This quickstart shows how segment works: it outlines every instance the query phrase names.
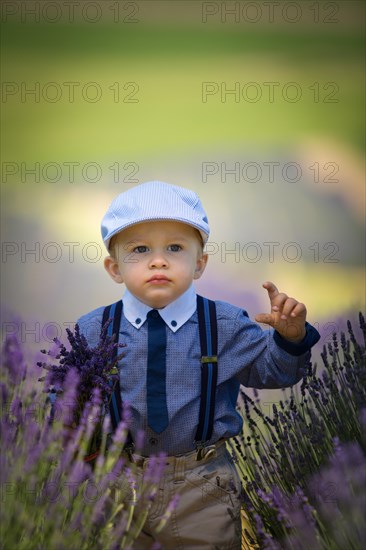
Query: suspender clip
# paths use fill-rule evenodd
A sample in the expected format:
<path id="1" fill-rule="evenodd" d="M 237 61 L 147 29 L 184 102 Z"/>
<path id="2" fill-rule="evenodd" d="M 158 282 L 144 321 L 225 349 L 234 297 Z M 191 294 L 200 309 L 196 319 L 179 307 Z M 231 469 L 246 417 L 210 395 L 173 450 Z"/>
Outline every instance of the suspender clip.
<path id="1" fill-rule="evenodd" d="M 196 449 L 196 461 L 199 461 L 203 459 L 205 455 L 205 441 L 201 440 L 203 441 L 195 441 Z"/>
<path id="2" fill-rule="evenodd" d="M 123 451 L 124 452 L 126 453 L 128 458 L 131 461 L 129 462 L 134 462 L 134 458 L 133 455 L 135 450 L 135 446 L 133 442 L 129 443 L 128 443 L 124 446 Z"/>
<path id="3" fill-rule="evenodd" d="M 216 456 L 216 445 L 212 445 L 208 446 L 205 445 L 205 441 L 195 441 L 197 454 L 196 452 L 196 461 L 200 461 L 211 457 Z"/>
<path id="4" fill-rule="evenodd" d="M 215 356 L 202 356 L 201 358 L 201 362 L 202 364 L 209 363 L 217 363 L 218 361 L 216 354 Z"/>

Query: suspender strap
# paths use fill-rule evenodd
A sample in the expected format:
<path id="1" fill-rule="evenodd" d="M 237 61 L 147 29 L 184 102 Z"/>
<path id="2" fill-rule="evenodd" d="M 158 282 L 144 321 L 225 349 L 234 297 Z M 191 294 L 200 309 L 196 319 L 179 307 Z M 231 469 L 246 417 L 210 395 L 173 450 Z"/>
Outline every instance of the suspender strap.
<path id="1" fill-rule="evenodd" d="M 198 429 L 196 433 L 195 440 L 197 447 L 204 447 L 205 442 L 211 439 L 213 428 L 218 367 L 217 364 L 217 356 L 218 340 L 216 310 L 215 302 L 201 296 L 197 295 L 197 307 L 201 353 L 201 394 Z M 122 313 L 122 300 L 116 303 L 106 307 L 103 313 L 102 328 L 109 319 L 113 319 L 113 322 L 109 325 L 107 333 L 110 337 L 115 334 L 117 343 Z M 116 380 L 110 402 L 110 413 L 113 430 L 115 430 L 122 417 L 122 401 L 119 380 Z M 126 447 L 133 446 L 133 441 L 129 431 L 126 442 Z M 117 355 L 117 346 L 114 353 Z"/>
<path id="2" fill-rule="evenodd" d="M 115 335 L 115 343 L 118 343 L 118 338 L 122 309 L 122 303 L 121 301 L 108 306 L 104 309 L 102 321 L 102 328 L 109 319 L 113 319 L 113 322 L 109 324 L 107 334 L 110 337 Z M 113 393 L 112 393 L 109 406 L 112 426 L 114 431 L 116 429 L 121 419 L 122 411 L 122 403 L 120 393 L 120 388 L 119 379 L 115 383 Z M 117 347 L 115 347 L 113 354 L 115 358 L 117 354 Z M 110 380 L 109 383 L 112 387 L 114 381 Z"/>
<path id="3" fill-rule="evenodd" d="M 202 447 L 211 438 L 213 429 L 218 366 L 217 365 L 217 347 L 218 343 L 217 328 L 216 309 L 215 302 L 197 295 L 197 308 L 201 349 L 201 396 L 198 428 L 196 433 L 195 440 L 197 447 Z"/>
<path id="4" fill-rule="evenodd" d="M 109 319 L 113 320 L 108 327 L 107 334 L 110 338 L 115 334 L 115 343 L 118 343 L 118 338 L 122 313 L 122 300 L 106 307 L 103 312 L 102 323 L 102 328 Z M 115 431 L 122 417 L 122 413 L 123 407 L 119 379 L 117 379 L 114 384 L 113 390 L 109 404 L 109 409 L 113 431 Z M 128 432 L 126 440 L 125 447 L 131 447 L 133 444 L 131 433 Z M 113 354 L 114 358 L 117 356 L 118 348 L 115 346 Z M 112 387 L 114 382 L 110 379 L 109 383 Z"/>

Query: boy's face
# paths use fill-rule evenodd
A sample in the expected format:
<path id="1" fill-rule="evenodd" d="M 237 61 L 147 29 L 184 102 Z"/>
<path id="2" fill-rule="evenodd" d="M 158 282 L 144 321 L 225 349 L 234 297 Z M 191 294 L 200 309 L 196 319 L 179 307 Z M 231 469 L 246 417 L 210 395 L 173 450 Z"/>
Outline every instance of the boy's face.
<path id="1" fill-rule="evenodd" d="M 105 268 L 116 283 L 124 283 L 129 291 L 138 299 L 152 308 L 162 308 L 175 300 L 187 290 L 194 279 L 199 279 L 205 268 L 208 259 L 207 254 L 203 254 L 198 231 L 186 224 L 173 221 L 155 221 L 136 224 L 124 230 L 114 237 L 112 255 L 105 258 Z"/>

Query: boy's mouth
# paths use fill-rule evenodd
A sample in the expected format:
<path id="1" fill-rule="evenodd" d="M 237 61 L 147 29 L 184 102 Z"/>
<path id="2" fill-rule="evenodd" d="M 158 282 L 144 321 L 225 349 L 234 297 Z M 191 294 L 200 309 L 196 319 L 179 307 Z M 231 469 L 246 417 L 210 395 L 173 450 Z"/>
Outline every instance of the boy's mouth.
<path id="1" fill-rule="evenodd" d="M 155 284 L 163 284 L 169 282 L 169 279 L 164 275 L 159 275 L 157 274 L 153 276 L 148 280 L 148 283 Z"/>

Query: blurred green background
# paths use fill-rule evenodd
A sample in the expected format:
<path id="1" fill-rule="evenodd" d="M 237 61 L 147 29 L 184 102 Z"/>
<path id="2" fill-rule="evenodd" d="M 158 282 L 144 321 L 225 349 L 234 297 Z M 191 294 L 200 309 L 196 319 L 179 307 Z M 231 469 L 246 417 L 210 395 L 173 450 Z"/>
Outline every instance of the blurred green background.
<path id="1" fill-rule="evenodd" d="M 74 3 L 34 2 L 3 2 L 2 7 L 2 134 L 1 147 L 2 181 L 2 316 L 5 323 L 17 316 L 25 321 L 23 340 L 30 342 L 38 336 L 25 331 L 40 323 L 40 339 L 50 339 L 52 328 L 63 327 L 87 311 L 118 299 L 123 289 L 111 281 L 103 269 L 104 252 L 99 232 L 100 220 L 114 196 L 139 182 L 158 179 L 196 190 L 205 206 L 212 229 L 209 246 L 210 263 L 197 289 L 209 297 L 228 300 L 247 309 L 251 317 L 269 307 L 261 282 L 272 279 L 280 289 L 306 303 L 311 321 L 327 334 L 328 322 L 365 308 L 365 240 L 364 129 L 365 111 L 364 48 L 364 2 L 356 2 L 120 2 L 99 1 Z"/>

